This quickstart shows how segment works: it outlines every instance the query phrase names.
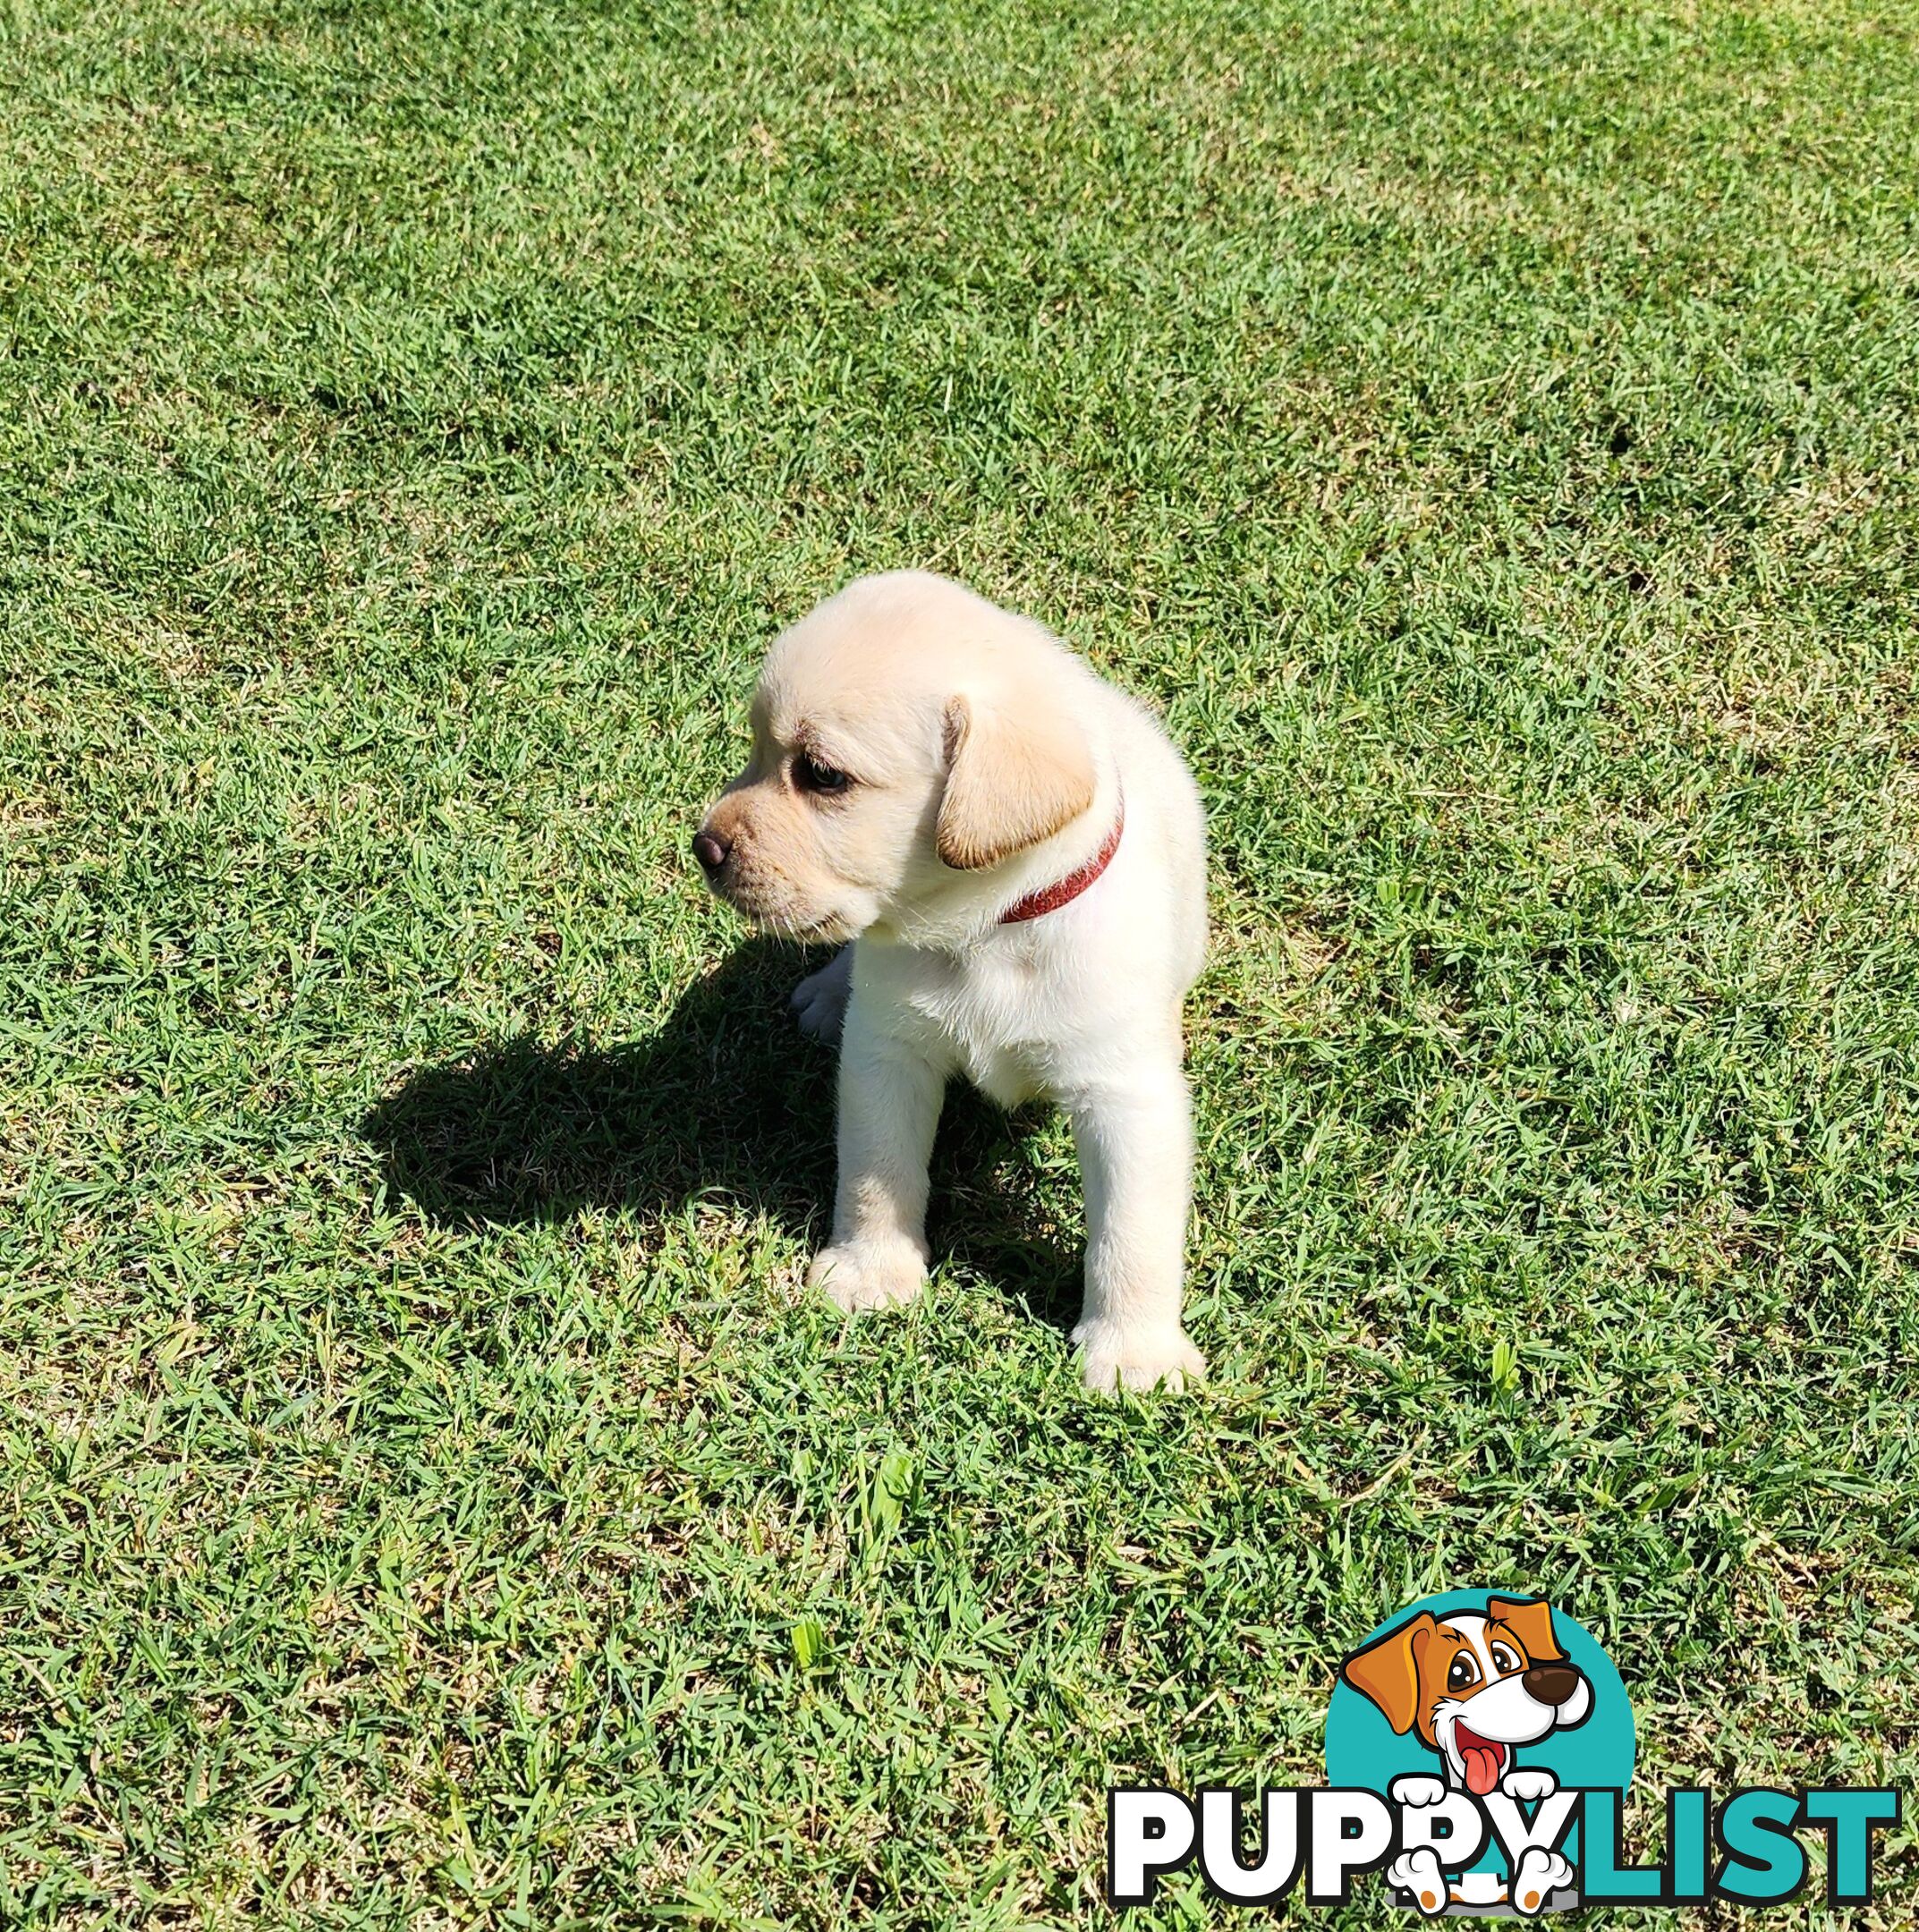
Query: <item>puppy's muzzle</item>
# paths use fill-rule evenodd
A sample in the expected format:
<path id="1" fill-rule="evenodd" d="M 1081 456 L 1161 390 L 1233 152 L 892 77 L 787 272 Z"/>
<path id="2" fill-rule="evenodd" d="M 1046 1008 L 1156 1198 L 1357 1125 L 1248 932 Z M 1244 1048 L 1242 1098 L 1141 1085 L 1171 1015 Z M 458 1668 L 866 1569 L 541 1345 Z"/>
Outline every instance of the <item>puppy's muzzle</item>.
<path id="1" fill-rule="evenodd" d="M 1528 1667 L 1523 1674 L 1522 1682 L 1526 1693 L 1541 1704 L 1556 1708 L 1564 1705 L 1575 1696 L 1581 1681 L 1581 1674 L 1575 1668 L 1562 1665 L 1541 1665 Z"/>

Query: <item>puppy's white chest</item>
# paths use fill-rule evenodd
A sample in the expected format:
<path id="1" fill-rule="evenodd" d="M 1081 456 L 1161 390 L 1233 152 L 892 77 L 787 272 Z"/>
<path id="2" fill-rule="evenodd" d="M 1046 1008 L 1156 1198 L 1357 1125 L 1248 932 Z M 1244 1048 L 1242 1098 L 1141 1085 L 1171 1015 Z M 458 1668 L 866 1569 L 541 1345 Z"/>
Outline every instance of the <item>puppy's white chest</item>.
<path id="1" fill-rule="evenodd" d="M 976 961 L 947 962 L 937 971 L 922 976 L 903 996 L 916 1030 L 936 1040 L 955 1067 L 997 1103 L 1010 1106 L 1042 1096 L 1048 1089 L 1048 1056 L 1043 1038 L 1036 1038 L 1035 1019 L 1041 1004 L 1036 975 L 1017 962 Z"/>
<path id="2" fill-rule="evenodd" d="M 1041 1072 L 1014 1050 L 1002 1048 L 970 1054 L 963 1063 L 969 1080 L 1000 1106 L 1010 1107 L 1046 1096 L 1047 1083 Z"/>

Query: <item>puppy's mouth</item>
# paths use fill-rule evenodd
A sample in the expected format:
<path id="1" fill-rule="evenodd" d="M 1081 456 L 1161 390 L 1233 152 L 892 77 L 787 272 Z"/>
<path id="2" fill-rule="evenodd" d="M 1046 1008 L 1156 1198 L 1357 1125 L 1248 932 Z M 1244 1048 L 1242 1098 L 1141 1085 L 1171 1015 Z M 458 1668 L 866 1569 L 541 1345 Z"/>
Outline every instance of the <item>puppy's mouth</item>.
<path id="1" fill-rule="evenodd" d="M 800 944 L 838 943 L 854 936 L 852 925 L 839 912 L 813 913 L 760 900 L 750 886 L 743 886 L 735 881 L 709 879 L 712 893 L 753 926 L 777 937 Z"/>
<path id="2" fill-rule="evenodd" d="M 806 922 L 785 915 L 754 912 L 746 914 L 755 925 L 780 938 L 802 945 L 838 944 L 854 936 L 853 928 L 836 913 Z"/>
<path id="3" fill-rule="evenodd" d="M 1461 1759 L 1466 1789 L 1475 1796 L 1484 1797 L 1498 1788 L 1499 1783 L 1512 1758 L 1511 1747 L 1500 1741 L 1485 1739 L 1462 1722 L 1456 1722 L 1452 1740 Z"/>
<path id="4" fill-rule="evenodd" d="M 709 820 L 694 836 L 692 848 L 709 891 L 752 925 L 777 937 L 801 943 L 840 942 L 855 936 L 863 923 L 854 913 L 858 894 L 850 904 L 845 895 L 836 892 L 830 898 L 812 893 L 765 854 L 755 853 L 751 834 L 716 830 Z"/>

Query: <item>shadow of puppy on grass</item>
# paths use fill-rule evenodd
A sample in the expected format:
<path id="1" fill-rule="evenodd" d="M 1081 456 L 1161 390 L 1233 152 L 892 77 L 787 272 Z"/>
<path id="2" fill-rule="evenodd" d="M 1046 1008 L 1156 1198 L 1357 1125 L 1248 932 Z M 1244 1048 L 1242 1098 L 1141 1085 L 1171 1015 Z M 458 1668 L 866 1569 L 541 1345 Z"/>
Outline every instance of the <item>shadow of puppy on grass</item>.
<path id="1" fill-rule="evenodd" d="M 562 1223 L 590 1208 L 626 1211 L 641 1219 L 702 1197 L 768 1216 L 810 1248 L 821 1244 L 830 1225 L 834 1183 L 835 1053 L 802 1037 L 786 1003 L 794 984 L 827 957 L 756 937 L 687 989 L 656 1033 L 631 1043 L 586 1049 L 516 1036 L 411 1073 L 362 1124 L 388 1187 L 438 1225 L 469 1228 Z M 959 1262 L 1063 1330 L 1075 1318 L 1080 1290 L 1080 1238 L 1054 1225 L 1055 1204 L 1076 1213 L 1076 1176 L 1057 1174 L 1057 1138 L 1034 1135 L 1035 1113 L 1008 1116 L 956 1081 L 950 1090 L 933 1165 L 930 1238 L 935 1268 Z"/>

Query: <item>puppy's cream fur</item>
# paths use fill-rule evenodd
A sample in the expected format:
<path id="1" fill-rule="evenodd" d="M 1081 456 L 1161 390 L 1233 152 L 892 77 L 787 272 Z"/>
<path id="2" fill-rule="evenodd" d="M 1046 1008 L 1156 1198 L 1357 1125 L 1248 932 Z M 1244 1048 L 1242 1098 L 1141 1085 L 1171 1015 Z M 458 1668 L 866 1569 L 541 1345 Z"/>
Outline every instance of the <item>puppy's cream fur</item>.
<path id="1" fill-rule="evenodd" d="M 1001 1104 L 1049 1097 L 1068 1110 L 1083 1165 L 1090 1233 L 1083 1314 L 1074 1332 L 1089 1387 L 1176 1385 L 1204 1369 L 1179 1320 L 1193 1145 L 1182 1061 L 1181 1001 L 1201 965 L 1205 939 L 1203 822 L 1194 784 L 1158 723 L 1040 627 L 930 573 L 901 572 L 857 580 L 779 637 L 769 650 L 751 709 L 752 759 L 714 806 L 701 831 L 727 850 L 714 888 L 754 921 L 795 937 L 853 941 L 794 993 L 808 1030 L 840 1036 L 837 1193 L 832 1241 L 813 1260 L 809 1279 L 848 1311 L 905 1302 L 925 1281 L 927 1165 L 947 1079 L 960 1072 Z M 998 923 L 1021 897 L 1066 878 L 1098 853 L 1122 813 L 1125 830 L 1108 867 L 1078 898 L 1024 923 Z M 817 767 L 847 775 L 844 790 L 820 790 Z"/>

